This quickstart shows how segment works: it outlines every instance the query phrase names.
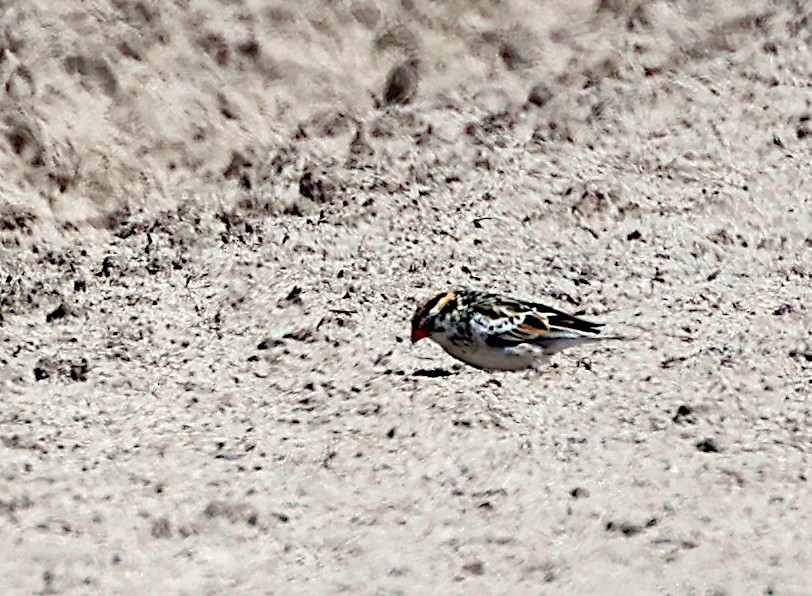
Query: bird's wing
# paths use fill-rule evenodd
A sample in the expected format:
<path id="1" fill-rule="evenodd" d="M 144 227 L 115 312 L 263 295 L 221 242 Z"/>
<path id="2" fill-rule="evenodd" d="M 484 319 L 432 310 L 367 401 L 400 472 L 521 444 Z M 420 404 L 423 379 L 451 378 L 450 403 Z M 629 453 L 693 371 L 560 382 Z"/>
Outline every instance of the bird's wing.
<path id="1" fill-rule="evenodd" d="M 542 304 L 534 303 L 526 303 L 526 306 L 533 309 L 536 313 L 545 317 L 550 325 L 552 331 L 566 332 L 568 337 L 576 336 L 591 337 L 599 335 L 605 324 L 592 322 L 583 319 L 563 312 Z"/>
<path id="2" fill-rule="evenodd" d="M 548 341 L 560 339 L 576 339 L 598 337 L 602 324 L 592 323 L 541 304 L 524 302 L 495 296 L 488 296 L 472 305 L 471 326 L 489 345 L 496 347 L 513 347 L 523 344 L 543 344 Z"/>

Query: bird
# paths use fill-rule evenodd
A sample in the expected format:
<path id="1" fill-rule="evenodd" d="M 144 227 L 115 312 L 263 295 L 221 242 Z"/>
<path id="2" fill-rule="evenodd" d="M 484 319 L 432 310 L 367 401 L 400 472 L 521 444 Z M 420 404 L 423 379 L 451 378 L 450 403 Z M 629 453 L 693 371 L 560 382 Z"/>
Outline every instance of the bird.
<path id="1" fill-rule="evenodd" d="M 417 309 L 411 321 L 411 340 L 413 344 L 427 337 L 439 344 L 449 355 L 475 368 L 491 371 L 514 371 L 535 369 L 548 362 L 552 355 L 564 349 L 591 342 L 626 338 L 616 335 L 605 335 L 600 332 L 604 324 L 591 322 L 538 303 L 511 298 L 500 294 L 463 289 L 439 293 L 425 300 Z"/>

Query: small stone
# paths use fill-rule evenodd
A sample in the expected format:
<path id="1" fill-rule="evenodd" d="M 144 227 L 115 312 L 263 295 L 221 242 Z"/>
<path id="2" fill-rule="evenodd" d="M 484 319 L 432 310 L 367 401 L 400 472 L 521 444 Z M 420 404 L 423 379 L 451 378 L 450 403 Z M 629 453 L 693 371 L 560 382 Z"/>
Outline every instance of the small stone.
<path id="1" fill-rule="evenodd" d="M 418 71 L 419 63 L 418 59 L 413 58 L 393 67 L 388 74 L 384 85 L 383 96 L 383 105 L 407 104 L 412 101 L 417 92 L 419 77 Z"/>
<path id="2" fill-rule="evenodd" d="M 677 423 L 684 422 L 682 421 L 692 422 L 692 420 L 686 420 L 692 413 L 693 411 L 691 407 L 687 405 L 683 404 L 678 407 L 676 412 L 672 420 Z"/>
<path id="3" fill-rule="evenodd" d="M 480 561 L 474 561 L 463 566 L 464 570 L 471 574 L 480 576 L 484 574 L 484 564 Z"/>
<path id="4" fill-rule="evenodd" d="M 301 302 L 300 297 L 302 293 L 302 288 L 298 286 L 294 286 L 284 300 L 292 302 Z"/>
<path id="5" fill-rule="evenodd" d="M 781 316 L 792 313 L 793 309 L 791 305 L 786 303 L 781 305 L 773 311 L 773 314 L 777 316 Z"/>
<path id="6" fill-rule="evenodd" d="M 530 53 L 521 44 L 505 40 L 499 45 L 499 56 L 503 61 L 507 69 L 512 71 L 527 68 L 532 65 L 533 61 Z"/>
<path id="7" fill-rule="evenodd" d="M 308 169 L 301 176 L 299 182 L 299 194 L 303 197 L 310 199 L 317 203 L 324 203 L 329 202 L 330 198 L 334 195 L 336 188 L 335 184 L 326 176 L 324 172 L 315 172 Z M 297 206 L 291 213 L 293 214 L 302 215 L 301 211 Z"/>
<path id="8" fill-rule="evenodd" d="M 157 539 L 171 537 L 171 527 L 168 519 L 164 518 L 155 521 L 152 527 L 151 532 L 152 536 Z"/>
<path id="9" fill-rule="evenodd" d="M 548 86 L 541 83 L 538 83 L 532 87 L 528 95 L 527 101 L 528 103 L 537 107 L 542 107 L 548 103 L 553 97 L 553 95 Z"/>
<path id="10" fill-rule="evenodd" d="M 706 453 L 717 453 L 721 451 L 712 438 L 708 438 L 701 441 L 696 444 L 696 448 L 701 452 Z"/>
<path id="11" fill-rule="evenodd" d="M 83 382 L 87 381 L 89 370 L 89 365 L 86 359 L 83 359 L 78 362 L 71 362 L 69 365 L 68 374 L 71 380 L 78 382 Z"/>
<path id="12" fill-rule="evenodd" d="M 605 527 L 606 531 L 618 532 L 623 534 L 624 536 L 631 537 L 636 535 L 643 531 L 643 527 L 639 525 L 627 522 L 617 523 L 613 521 L 608 521 Z"/>
<path id="13" fill-rule="evenodd" d="M 67 310 L 64 304 L 60 304 L 57 308 L 46 316 L 46 322 L 50 323 L 51 322 L 63 318 L 67 315 Z"/>
<path id="14" fill-rule="evenodd" d="M 100 277 L 110 277 L 114 264 L 113 258 L 110 256 L 106 256 L 103 260 L 100 271 L 96 275 Z"/>
<path id="15" fill-rule="evenodd" d="M 812 362 L 812 345 L 809 348 L 801 350 L 793 350 L 789 352 L 790 357 L 797 358 L 803 358 L 808 362 Z"/>
<path id="16" fill-rule="evenodd" d="M 269 349 L 273 347 L 278 347 L 284 344 L 283 340 L 268 337 L 262 340 L 257 346 L 256 350 L 265 350 Z"/>

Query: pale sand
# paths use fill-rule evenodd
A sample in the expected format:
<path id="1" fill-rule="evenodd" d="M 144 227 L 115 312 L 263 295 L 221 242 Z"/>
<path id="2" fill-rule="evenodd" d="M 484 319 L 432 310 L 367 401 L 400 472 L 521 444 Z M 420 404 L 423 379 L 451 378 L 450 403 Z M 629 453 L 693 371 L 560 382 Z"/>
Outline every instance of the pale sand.
<path id="1" fill-rule="evenodd" d="M 812 91 L 812 9 L 802 2 L 479 1 L 390 3 L 360 2 L 175 2 L 19 0 L 5 3 L 0 22 L 0 421 L 0 569 L 6 593 L 693 594 L 805 594 L 812 585 L 812 400 Z M 635 339 L 563 353 L 543 375 L 487 374 L 459 366 L 429 342 L 409 346 L 407 324 L 417 301 L 454 284 L 496 290 L 582 312 Z M 387 72 L 412 57 L 420 58 L 410 104 L 379 109 Z"/>

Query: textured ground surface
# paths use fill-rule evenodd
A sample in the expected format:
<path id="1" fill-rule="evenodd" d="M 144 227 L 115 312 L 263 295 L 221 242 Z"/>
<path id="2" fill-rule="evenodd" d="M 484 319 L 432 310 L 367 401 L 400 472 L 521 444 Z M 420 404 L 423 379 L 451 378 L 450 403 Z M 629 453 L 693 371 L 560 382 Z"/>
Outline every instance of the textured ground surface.
<path id="1" fill-rule="evenodd" d="M 812 583 L 812 194 L 812 16 L 805 2 L 468 1 L 381 3 L 367 2 L 174 1 L 6 2 L 0 21 L 0 474 L 0 572 L 13 593 L 238 593 L 536 593 L 805 594 Z M 636 339 L 562 354 L 543 375 L 492 375 L 458 366 L 432 344 L 408 345 L 408 321 L 418 300 L 454 285 L 497 290 L 585 313 Z M 409 105 L 383 106 L 386 98 L 411 97 Z"/>

